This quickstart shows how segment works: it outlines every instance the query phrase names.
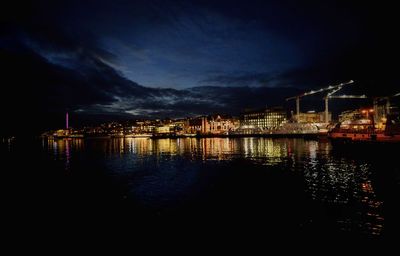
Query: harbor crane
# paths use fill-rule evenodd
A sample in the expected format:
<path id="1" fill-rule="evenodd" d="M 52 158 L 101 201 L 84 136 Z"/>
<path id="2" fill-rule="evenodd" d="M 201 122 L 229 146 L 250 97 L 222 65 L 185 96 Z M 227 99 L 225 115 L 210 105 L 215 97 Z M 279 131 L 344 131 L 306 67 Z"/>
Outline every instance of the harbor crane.
<path id="1" fill-rule="evenodd" d="M 320 89 L 316 90 L 312 90 L 303 94 L 287 98 L 286 97 L 286 101 L 296 99 L 296 112 L 297 116 L 299 115 L 300 111 L 300 98 L 305 96 L 310 95 L 321 92 L 329 90 L 335 90 L 331 92 L 327 95 L 331 94 L 330 95 L 336 92 L 341 89 L 344 85 L 346 85 L 354 83 L 353 79 L 352 81 L 351 79 L 350 81 L 338 84 L 339 85 L 331 85 L 327 87 Z M 327 113 L 325 113 L 325 117 L 327 121 Z M 327 98 L 326 101 L 326 110 L 327 112 Z"/>

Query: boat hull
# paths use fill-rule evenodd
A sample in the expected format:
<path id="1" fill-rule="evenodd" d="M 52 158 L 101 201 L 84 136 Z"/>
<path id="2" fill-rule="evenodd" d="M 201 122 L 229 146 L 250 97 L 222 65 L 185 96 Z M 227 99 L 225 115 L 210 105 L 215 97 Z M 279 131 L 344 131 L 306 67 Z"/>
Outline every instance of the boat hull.
<path id="1" fill-rule="evenodd" d="M 328 134 L 328 138 L 335 141 L 350 142 L 379 142 L 396 143 L 400 143 L 400 135 L 393 135 L 389 136 L 384 134 L 385 133 L 355 133 L 337 132 L 333 132 Z"/>

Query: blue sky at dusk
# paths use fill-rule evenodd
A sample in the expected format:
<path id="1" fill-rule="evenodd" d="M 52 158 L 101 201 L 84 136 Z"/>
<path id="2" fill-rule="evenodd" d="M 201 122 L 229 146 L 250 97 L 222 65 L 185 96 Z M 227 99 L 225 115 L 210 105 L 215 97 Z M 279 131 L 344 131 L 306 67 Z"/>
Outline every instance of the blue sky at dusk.
<path id="1" fill-rule="evenodd" d="M 64 24 L 66 20 L 74 20 L 72 26 L 76 26 L 83 31 L 92 33 L 98 42 L 98 46 L 111 55 L 111 59 L 100 58 L 105 64 L 109 65 L 131 80 L 148 87 L 174 88 L 179 89 L 205 85 L 228 86 L 232 84 L 214 81 L 216 77 L 232 76 L 234 78 L 253 74 L 269 76 L 295 68 L 305 62 L 305 57 L 300 44 L 290 40 L 268 28 L 263 19 L 247 17 L 235 17 L 226 13 L 195 5 L 183 3 L 175 5 L 150 3 L 144 4 L 129 4 L 126 10 L 123 5 L 111 3 L 100 4 L 96 3 L 97 13 L 76 13 L 73 5 L 63 11 L 63 16 L 59 17 L 60 23 Z M 261 86 L 265 85 L 255 81 L 247 81 L 242 84 L 234 84 L 241 86 Z M 92 4 L 88 4 L 84 10 L 92 8 Z M 150 15 L 145 16 L 142 11 Z"/>

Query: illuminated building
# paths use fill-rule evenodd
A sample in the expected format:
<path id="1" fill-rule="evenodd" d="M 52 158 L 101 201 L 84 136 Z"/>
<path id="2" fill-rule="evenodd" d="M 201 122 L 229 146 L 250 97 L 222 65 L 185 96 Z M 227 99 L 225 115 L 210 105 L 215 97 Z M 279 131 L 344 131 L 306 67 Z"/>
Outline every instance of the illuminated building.
<path id="1" fill-rule="evenodd" d="M 156 133 L 170 133 L 170 126 L 168 125 L 164 125 L 166 126 L 160 126 L 155 128 Z"/>
<path id="2" fill-rule="evenodd" d="M 212 134 L 227 134 L 235 125 L 236 119 L 229 115 L 223 114 L 215 114 L 217 115 L 201 116 L 203 117 L 191 118 L 187 119 L 185 124 L 186 132 L 189 133 Z"/>
<path id="3" fill-rule="evenodd" d="M 271 107 L 273 108 L 268 108 L 260 110 L 247 111 L 241 115 L 240 124 L 242 126 L 247 126 L 256 127 L 260 128 L 264 130 L 267 129 L 274 129 L 279 127 L 287 121 L 287 115 L 285 110 L 281 107 Z"/>
<path id="4" fill-rule="evenodd" d="M 360 109 L 356 109 L 358 110 L 351 110 L 343 111 L 339 116 L 339 121 L 343 122 L 346 121 L 352 121 L 360 119 L 363 117 Z"/>
<path id="5" fill-rule="evenodd" d="M 177 120 L 175 120 L 171 122 L 170 126 L 170 130 L 174 131 L 176 133 L 174 134 L 180 135 L 184 134 L 185 120 L 181 119 Z"/>
<path id="6" fill-rule="evenodd" d="M 204 134 L 209 134 L 207 133 L 216 134 L 221 134 L 226 133 L 231 129 L 234 127 L 234 121 L 230 115 L 224 115 L 220 114 L 222 115 L 211 115 L 207 117 L 203 117 L 202 120 L 202 128 L 201 132 Z"/>
<path id="7" fill-rule="evenodd" d="M 68 134 L 68 130 L 64 129 L 59 129 L 59 131 L 58 129 L 54 135 L 58 136 L 59 137 L 67 136 Z"/>
<path id="8" fill-rule="evenodd" d="M 294 118 L 300 123 L 320 123 L 325 122 L 325 112 L 319 112 L 309 111 L 306 113 L 299 113 L 298 115 L 294 115 Z M 332 114 L 330 111 L 328 114 L 328 120 L 332 120 Z"/>

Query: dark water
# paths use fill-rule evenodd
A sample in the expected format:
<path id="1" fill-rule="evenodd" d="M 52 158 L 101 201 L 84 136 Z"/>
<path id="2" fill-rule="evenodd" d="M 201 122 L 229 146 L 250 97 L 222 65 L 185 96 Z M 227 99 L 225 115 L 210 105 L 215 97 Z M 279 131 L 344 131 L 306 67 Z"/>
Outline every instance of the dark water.
<path id="1" fill-rule="evenodd" d="M 321 141 L 298 139 L 244 138 L 204 138 L 158 139 L 137 138 L 133 139 L 16 140 L 2 143 L 3 173 L 3 186 L 6 196 L 5 205 L 10 217 L 17 219 L 16 224 L 38 228 L 46 226 L 59 230 L 87 228 L 91 230 L 117 229 L 136 230 L 153 230 L 158 232 L 179 231 L 184 237 L 204 232 L 210 237 L 274 237 L 302 239 L 328 238 L 362 238 L 376 240 L 397 237 L 400 216 L 398 211 L 400 176 L 398 146 L 376 146 L 346 147 L 334 146 L 328 141 Z"/>

